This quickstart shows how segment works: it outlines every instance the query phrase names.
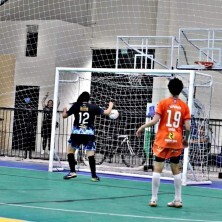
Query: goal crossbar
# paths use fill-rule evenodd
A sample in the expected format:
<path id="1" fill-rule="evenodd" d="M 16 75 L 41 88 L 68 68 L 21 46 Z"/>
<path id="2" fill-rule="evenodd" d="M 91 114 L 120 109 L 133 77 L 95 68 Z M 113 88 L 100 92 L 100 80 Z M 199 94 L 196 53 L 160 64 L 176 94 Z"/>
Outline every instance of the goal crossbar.
<path id="1" fill-rule="evenodd" d="M 120 74 L 127 73 L 132 74 L 134 73 L 152 75 L 156 74 L 157 75 L 167 74 L 165 75 L 174 74 L 190 74 L 195 71 L 189 70 L 174 70 L 156 69 L 121 69 L 103 68 L 79 68 L 61 67 L 57 67 L 56 69 L 56 73 L 61 71 L 76 72 L 87 72 L 106 73 L 113 73 Z"/>

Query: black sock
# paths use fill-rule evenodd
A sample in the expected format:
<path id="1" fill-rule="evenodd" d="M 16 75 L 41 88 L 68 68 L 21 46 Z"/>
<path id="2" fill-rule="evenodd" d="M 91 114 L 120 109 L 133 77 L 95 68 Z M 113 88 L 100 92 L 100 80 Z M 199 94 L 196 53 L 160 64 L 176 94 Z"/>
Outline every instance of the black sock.
<path id="1" fill-rule="evenodd" d="M 89 156 L 88 159 L 89 159 L 89 163 L 91 171 L 92 178 L 96 178 L 97 177 L 96 174 L 96 167 L 94 154 L 93 156 Z"/>
<path id="2" fill-rule="evenodd" d="M 75 162 L 76 164 L 75 159 L 75 158 L 73 153 L 70 153 L 66 156 L 68 156 L 68 161 L 71 173 L 72 172 L 76 172 L 75 167 Z"/>

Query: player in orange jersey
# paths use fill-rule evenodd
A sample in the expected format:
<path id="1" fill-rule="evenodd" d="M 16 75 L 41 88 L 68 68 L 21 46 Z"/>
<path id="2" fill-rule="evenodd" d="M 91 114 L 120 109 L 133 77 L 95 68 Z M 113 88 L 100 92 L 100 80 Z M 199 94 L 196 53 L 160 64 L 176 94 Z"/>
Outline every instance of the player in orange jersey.
<path id="1" fill-rule="evenodd" d="M 150 122 L 146 123 L 139 128 L 136 133 L 136 136 L 139 137 L 146 127 L 150 127 L 154 125 L 159 122 L 158 130 L 155 139 L 153 147 L 153 152 L 155 157 L 154 162 L 154 170 L 152 180 L 152 196 L 151 200 L 149 204 L 152 208 L 157 206 L 158 193 L 160 182 L 160 175 L 163 169 L 165 159 L 170 159 L 172 174 L 174 175 L 175 197 L 173 201 L 166 204 L 170 207 L 182 207 L 181 188 L 182 183 L 179 162 L 180 156 L 182 152 L 183 148 L 188 146 L 188 140 L 190 132 L 190 121 L 191 117 L 188 105 L 184 102 L 178 97 L 183 89 L 183 84 L 181 80 L 174 78 L 169 81 L 168 88 L 172 96 L 166 99 L 160 100 L 157 106 L 154 117 Z M 183 127 L 185 126 L 186 134 L 184 139 L 183 137 Z"/>

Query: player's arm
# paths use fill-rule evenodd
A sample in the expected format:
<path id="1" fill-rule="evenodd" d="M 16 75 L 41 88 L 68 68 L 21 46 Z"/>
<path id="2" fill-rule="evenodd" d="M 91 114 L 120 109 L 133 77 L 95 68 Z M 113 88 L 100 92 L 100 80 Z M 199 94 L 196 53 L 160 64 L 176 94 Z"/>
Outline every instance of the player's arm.
<path id="1" fill-rule="evenodd" d="M 67 108 L 66 107 L 63 109 L 62 116 L 64 119 L 68 117 Z"/>
<path id="2" fill-rule="evenodd" d="M 44 97 L 43 96 L 42 103 L 42 108 L 44 109 L 46 105 L 45 106 L 45 102 L 48 96 L 49 96 L 49 92 L 48 91 Z"/>
<path id="3" fill-rule="evenodd" d="M 185 138 L 183 139 L 183 143 L 184 147 L 187 147 L 188 146 L 188 142 L 190 134 L 190 119 L 186 119 L 188 120 L 185 120 L 184 124 L 185 128 Z"/>
<path id="4" fill-rule="evenodd" d="M 153 118 L 152 120 L 147 123 L 146 123 L 139 127 L 139 128 L 136 133 L 137 138 L 138 137 L 142 135 L 140 134 L 145 131 L 145 128 L 150 127 L 151 127 L 157 123 L 160 119 L 160 115 L 156 113 Z"/>
<path id="5" fill-rule="evenodd" d="M 78 110 L 78 106 L 77 108 L 76 103 L 72 103 L 74 104 L 69 108 L 69 111 L 66 107 L 64 108 L 63 109 L 62 116 L 64 119 L 70 116 L 75 113 L 76 110 Z"/>
<path id="6" fill-rule="evenodd" d="M 69 110 L 65 107 L 66 108 L 63 108 L 62 116 L 64 119 L 68 117 L 73 114 L 74 114 L 74 113 L 76 109 L 75 103 L 74 103 Z"/>
<path id="7" fill-rule="evenodd" d="M 112 109 L 114 104 L 112 103 L 114 102 L 109 102 L 109 105 L 107 109 L 105 110 L 104 110 L 103 114 L 105 115 L 109 115 Z"/>

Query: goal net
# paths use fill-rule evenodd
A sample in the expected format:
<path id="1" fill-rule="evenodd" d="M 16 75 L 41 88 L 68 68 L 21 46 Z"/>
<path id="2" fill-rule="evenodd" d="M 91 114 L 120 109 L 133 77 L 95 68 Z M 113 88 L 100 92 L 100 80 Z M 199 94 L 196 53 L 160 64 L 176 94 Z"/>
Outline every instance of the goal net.
<path id="1" fill-rule="evenodd" d="M 91 92 L 91 102 L 95 103 L 105 109 L 107 108 L 109 101 L 114 102 L 114 108 L 119 111 L 119 117 L 113 120 L 103 116 L 98 116 L 95 122 L 97 151 L 96 152 L 97 171 L 106 173 L 142 176 L 146 176 L 144 170 L 152 164 L 153 159 L 152 146 L 155 135 L 156 129 L 154 128 L 146 132 L 142 138 L 136 138 L 135 133 L 139 126 L 153 117 L 149 104 L 156 104 L 160 99 L 165 98 L 169 95 L 167 84 L 170 78 L 175 77 L 180 78 L 184 84 L 184 89 L 181 98 L 188 103 L 193 113 L 193 120 L 195 123 L 195 127 L 203 126 L 206 132 L 208 126 L 210 94 L 201 101 L 197 100 L 194 95 L 201 93 L 210 93 L 211 84 L 212 84 L 210 76 L 190 71 L 156 70 L 114 69 L 57 68 L 56 76 L 54 102 L 57 102 L 58 96 L 69 108 L 72 102 L 76 101 L 79 94 L 84 90 Z M 199 137 L 193 134 L 197 140 L 196 147 L 190 147 L 190 156 L 186 151 L 181 161 L 181 166 L 183 166 L 183 179 L 186 184 L 190 181 L 197 182 L 207 181 L 209 172 L 207 161 L 208 154 L 205 145 L 199 146 L 198 141 Z M 66 138 L 60 146 L 66 149 L 66 143 L 70 136 L 73 120 L 72 118 L 60 124 L 65 131 L 63 136 Z M 80 170 L 88 170 L 87 161 L 82 153 L 83 162 L 78 165 Z M 54 162 L 52 151 L 51 154 L 49 170 L 53 170 Z M 166 161 L 165 175 L 170 176 L 169 169 Z M 64 154 L 65 150 L 58 151 Z M 199 100 L 202 95 L 198 95 Z M 54 111 L 56 114 L 56 107 Z"/>
<path id="2" fill-rule="evenodd" d="M 217 27 L 221 27 L 221 1 L 201 2 L 197 1 L 143 0 L 44 0 L 1 0 L 0 5 L 0 45 L 0 87 L 0 156 L 7 156 L 21 159 L 25 158 L 40 161 L 48 161 L 51 131 L 51 120 L 46 128 L 43 119 L 47 116 L 43 109 L 43 99 L 48 95 L 44 102 L 45 105 L 54 98 L 55 67 L 113 68 L 136 69 L 176 69 L 195 70 L 205 68 L 194 62 L 210 61 L 214 63 L 211 74 L 214 79 L 214 90 L 212 94 L 212 107 L 211 118 L 222 120 L 221 112 L 222 106 L 220 95 L 222 78 L 218 74 L 222 69 L 221 61 L 222 43 L 222 31 Z M 119 128 L 132 126 L 131 133 L 124 134 L 120 131 L 122 137 L 116 138 L 114 145 L 100 139 L 100 134 L 104 134 L 102 130 L 98 130 L 98 150 L 102 149 L 102 144 L 107 143 L 107 150 L 124 140 L 124 147 L 130 139 L 131 146 L 142 147 L 149 147 L 152 142 L 152 132 L 146 132 L 150 139 L 144 142 L 133 139 L 133 133 L 138 120 L 138 124 L 146 119 L 146 110 L 156 105 L 147 95 L 152 95 L 148 86 L 152 83 L 153 78 L 146 78 L 142 75 L 130 75 L 124 78 L 116 76 L 115 81 L 110 78 L 94 77 L 91 82 L 91 75 L 87 74 L 78 76 L 69 75 L 70 71 L 64 72 L 64 77 L 62 85 L 59 84 L 59 93 L 60 104 L 58 108 L 57 122 L 59 123 L 55 135 L 55 158 L 61 162 L 66 160 L 66 149 L 67 133 L 72 121 L 69 123 L 63 122 L 60 114 L 64 106 L 76 100 L 82 89 L 82 84 L 91 91 L 93 97 L 103 100 L 107 97 L 110 92 L 106 91 L 98 97 L 99 90 L 109 84 L 108 88 L 115 92 L 111 98 L 115 99 L 114 95 L 124 94 L 123 105 L 129 98 L 137 104 L 141 104 L 141 109 L 137 112 L 145 115 L 139 120 L 130 107 L 125 108 L 126 112 L 131 109 L 130 117 L 132 122 L 125 126 L 123 120 Z M 204 97 L 211 94 L 205 83 L 199 81 L 201 86 L 195 88 L 195 108 L 194 127 L 199 122 L 203 125 L 207 125 L 206 116 L 209 112 L 210 97 Z M 115 125 L 119 122 L 101 119 L 99 129 L 103 129 L 107 133 L 109 124 Z M 98 167 L 113 161 L 112 155 L 103 157 L 102 150 Z M 129 163 L 131 170 L 131 162 L 139 166 L 144 162 L 144 155 L 150 155 L 146 149 L 140 156 L 139 161 L 135 163 L 135 158 Z M 212 153 L 216 155 L 220 153 L 221 139 L 218 139 L 217 145 L 212 146 Z M 66 80 L 72 79 L 74 88 L 68 87 Z M 219 127 L 214 133 L 214 137 L 221 138 Z M 149 159 L 145 165 L 149 168 L 152 164 Z M 183 92 L 184 98 L 188 99 L 188 92 Z M 205 74 L 209 74 L 210 69 L 205 69 Z M 194 169 L 199 168 L 198 164 L 195 163 Z M 216 172 L 219 168 L 209 168 Z M 129 116 L 124 116 L 125 120 L 128 121 Z M 73 89 L 79 90 L 74 94 Z M 105 138 L 110 141 L 109 135 Z M 117 84 L 122 86 L 115 88 Z M 204 107 L 204 115 L 202 111 Z"/>

